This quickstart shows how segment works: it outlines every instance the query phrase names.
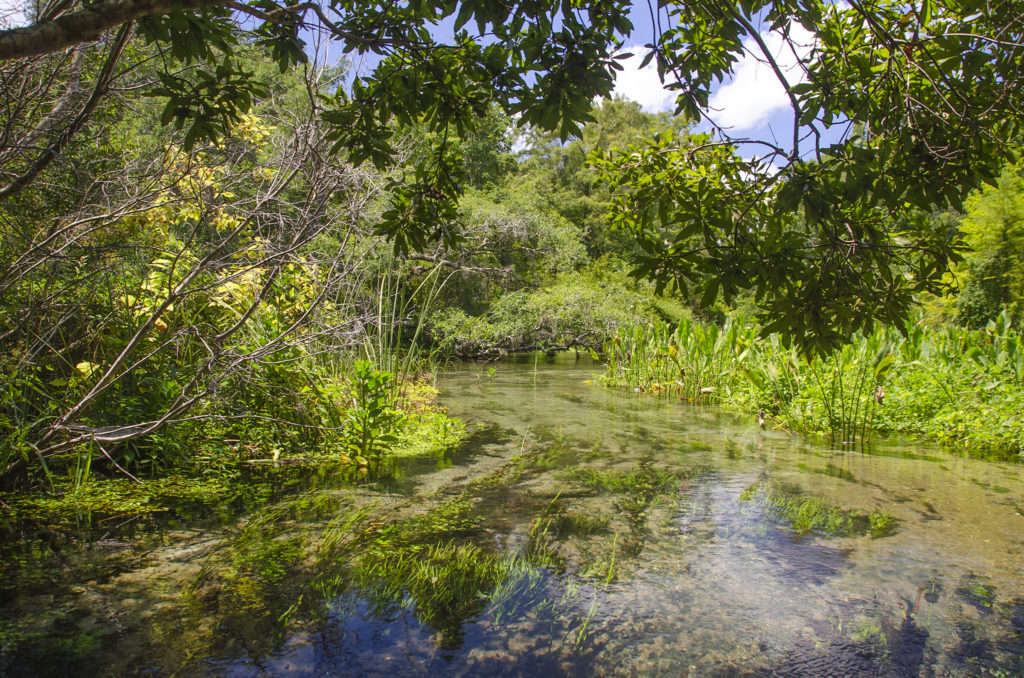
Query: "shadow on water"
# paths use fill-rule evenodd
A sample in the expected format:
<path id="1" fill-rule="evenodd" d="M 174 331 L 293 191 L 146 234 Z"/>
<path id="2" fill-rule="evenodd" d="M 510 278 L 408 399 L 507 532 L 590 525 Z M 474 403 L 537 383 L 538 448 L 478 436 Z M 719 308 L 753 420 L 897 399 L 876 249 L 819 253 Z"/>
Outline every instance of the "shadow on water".
<path id="1" fill-rule="evenodd" d="M 848 678 L 856 676 L 867 676 L 891 678 L 926 678 L 934 675 L 926 666 L 926 645 L 929 633 L 917 624 L 910 615 L 897 624 L 887 624 L 881 633 L 882 642 L 855 641 L 843 636 L 834 636 L 824 641 L 798 643 L 787 651 L 785 659 L 778 664 L 751 672 L 739 670 L 725 670 L 711 674 L 717 676 L 736 676 L 766 678 Z"/>

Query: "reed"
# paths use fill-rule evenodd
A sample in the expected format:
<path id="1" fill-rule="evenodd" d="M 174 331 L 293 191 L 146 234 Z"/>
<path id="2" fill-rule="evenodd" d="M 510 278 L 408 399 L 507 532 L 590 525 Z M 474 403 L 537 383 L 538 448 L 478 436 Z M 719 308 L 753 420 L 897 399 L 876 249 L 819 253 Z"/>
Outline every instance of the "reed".
<path id="1" fill-rule="evenodd" d="M 738 358 L 744 348 L 754 340 L 756 330 L 746 325 L 743 320 L 729 317 L 722 327 L 698 323 L 684 318 L 674 329 L 662 321 L 622 329 L 605 344 L 607 368 L 601 379 L 604 384 L 627 387 L 640 391 L 669 392 L 691 401 L 710 401 L 720 399 L 734 381 L 739 365 Z"/>
<path id="2" fill-rule="evenodd" d="M 774 425 L 791 431 L 827 434 L 844 446 L 864 445 L 872 431 L 895 431 L 931 435 L 943 440 L 974 441 L 969 444 L 1003 456 L 1024 452 L 1024 426 L 1019 425 L 1024 406 L 1021 387 L 1024 382 L 1024 343 L 1005 312 L 979 331 L 956 327 L 928 328 L 921 319 L 900 328 L 877 328 L 870 333 L 852 337 L 849 343 L 831 354 L 809 358 L 774 334 L 760 338 L 758 326 L 730 316 L 721 327 L 684 320 L 673 328 L 661 321 L 622 329 L 605 344 L 606 369 L 600 380 L 607 385 L 631 388 L 637 392 L 671 393 L 690 401 L 714 402 L 757 413 L 763 426 Z M 985 429 L 984 419 L 995 418 L 1002 422 L 997 430 Z"/>

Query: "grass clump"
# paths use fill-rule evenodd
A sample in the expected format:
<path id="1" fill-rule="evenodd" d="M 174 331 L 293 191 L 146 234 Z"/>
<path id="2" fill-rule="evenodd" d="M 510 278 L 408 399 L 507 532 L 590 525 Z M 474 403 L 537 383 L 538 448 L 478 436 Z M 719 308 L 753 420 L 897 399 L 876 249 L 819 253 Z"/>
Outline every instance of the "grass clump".
<path id="1" fill-rule="evenodd" d="M 677 488 L 684 476 L 678 473 L 655 468 L 647 460 L 642 460 L 638 465 L 628 471 L 602 470 L 591 468 L 569 468 L 564 473 L 566 478 L 580 483 L 602 493 L 629 493 L 658 494 L 667 492 Z"/>
<path id="2" fill-rule="evenodd" d="M 436 506 L 428 512 L 390 523 L 380 529 L 370 548 L 388 551 L 394 549 L 411 548 L 417 551 L 419 546 L 457 538 L 464 538 L 472 535 L 479 525 L 480 519 L 472 514 L 472 505 L 468 497 L 461 496 Z"/>
<path id="3" fill-rule="evenodd" d="M 604 532 L 609 528 L 610 516 L 597 517 L 575 512 L 560 513 L 552 519 L 551 528 L 555 533 L 561 536 L 587 536 Z"/>
<path id="4" fill-rule="evenodd" d="M 350 521 L 332 530 L 331 546 L 320 553 L 320 565 L 326 570 L 318 588 L 325 597 L 334 598 L 355 590 L 378 611 L 409 610 L 419 622 L 440 632 L 442 646 L 457 646 L 463 623 L 488 611 L 498 616 L 511 614 L 522 605 L 543 602 L 546 577 L 542 570 L 553 565 L 553 558 L 543 549 L 548 522 L 531 531 L 529 543 L 520 552 L 508 553 L 493 550 L 477 541 L 480 518 L 473 515 L 471 495 L 467 492 L 443 501 L 424 513 L 396 515 L 386 524 L 368 532 L 362 529 L 366 521 Z"/>
<path id="5" fill-rule="evenodd" d="M 363 559 L 354 574 L 354 582 L 370 595 L 378 605 L 387 606 L 399 603 L 402 607 L 413 606 L 417 616 L 422 622 L 448 634 L 455 633 L 463 620 L 479 614 L 486 606 L 488 594 L 507 576 L 512 563 L 471 543 L 461 543 L 452 540 L 425 546 L 421 549 L 383 549 L 372 557 Z"/>
<path id="6" fill-rule="evenodd" d="M 605 470 L 578 467 L 567 469 L 564 473 L 566 478 L 582 484 L 600 493 L 616 495 L 614 505 L 617 512 L 627 523 L 628 533 L 622 539 L 622 551 L 628 555 L 637 555 L 643 550 L 648 530 L 648 516 L 651 506 L 662 497 L 682 489 L 683 480 L 697 473 L 697 468 L 688 472 L 670 471 L 654 467 L 649 459 L 642 459 L 629 471 Z"/>
<path id="7" fill-rule="evenodd" d="M 836 536 L 858 536 L 868 534 L 874 538 L 890 534 L 896 529 L 896 519 L 887 513 L 876 510 L 866 514 L 860 511 L 843 509 L 825 500 L 805 495 L 794 495 L 770 488 L 763 482 L 747 488 L 740 496 L 741 501 L 755 503 L 775 520 L 786 523 L 797 533 L 815 533 Z"/>

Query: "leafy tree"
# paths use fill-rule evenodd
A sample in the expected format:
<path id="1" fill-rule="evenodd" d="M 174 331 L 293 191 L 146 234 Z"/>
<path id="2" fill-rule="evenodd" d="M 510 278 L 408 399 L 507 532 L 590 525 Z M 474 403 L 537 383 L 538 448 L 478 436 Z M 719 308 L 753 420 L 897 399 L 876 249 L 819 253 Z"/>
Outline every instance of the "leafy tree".
<path id="1" fill-rule="evenodd" d="M 956 323 L 975 329 L 983 327 L 1006 307 L 1009 297 L 1005 282 L 1006 276 L 1006 268 L 1002 256 L 997 252 L 989 252 L 982 255 L 973 256 L 969 263 L 967 276 L 964 286 L 956 300 Z"/>
<path id="2" fill-rule="evenodd" d="M 531 129 L 520 170 L 532 180 L 537 194 L 542 195 L 551 208 L 576 225 L 585 233 L 589 253 L 593 258 L 608 254 L 628 258 L 637 248 L 631 235 L 623 230 L 615 231 L 610 228 L 608 213 L 611 203 L 611 191 L 597 180 L 598 172 L 590 161 L 591 156 L 626 147 L 643 138 L 670 133 L 682 139 L 687 137 L 688 121 L 666 113 L 650 114 L 642 111 L 639 104 L 618 98 L 601 101 L 592 112 L 594 120 L 584 125 L 580 137 L 565 144 L 556 134 Z"/>
<path id="3" fill-rule="evenodd" d="M 323 35 L 337 42 L 342 53 L 376 54 L 381 59 L 373 72 L 323 100 L 321 113 L 334 151 L 384 168 L 394 156 L 397 127 L 424 124 L 436 135 L 430 154 L 390 186 L 391 199 L 378 230 L 400 250 L 424 248 L 431 238 L 455 244 L 460 238 L 456 198 L 466 181 L 466 162 L 449 137 L 468 133 L 495 104 L 520 123 L 559 133 L 563 139 L 579 134 L 595 97 L 610 94 L 621 42 L 647 39 L 645 56 L 677 93 L 676 112 L 691 120 L 707 117 L 711 92 L 748 50 L 769 64 L 789 95 L 794 123 L 788 140 L 734 138 L 722 128 L 698 142 L 658 138 L 626 155 L 606 157 L 602 171 L 611 185 L 625 189 L 615 208 L 618 223 L 636 235 L 643 250 L 639 271 L 665 285 L 696 289 L 703 304 L 751 287 L 770 330 L 823 349 L 844 340 L 851 332 L 905 316 L 917 293 L 937 290 L 955 252 L 949 240 L 922 216 L 936 206 L 957 208 L 972 189 L 994 176 L 1008 156 L 1019 125 L 1024 17 L 1016 0 L 926 0 L 920 3 L 856 0 L 847 5 L 817 0 L 659 2 L 655 35 L 635 35 L 624 0 L 501 3 L 479 0 L 397 5 L 335 0 L 288 5 L 266 0 L 104 0 L 95 3 L 55 2 L 39 7 L 33 25 L 0 33 L 0 54 L 7 82 L 71 61 L 78 46 L 100 40 L 93 54 L 88 97 L 68 96 L 58 124 L 29 111 L 17 139 L 40 129 L 44 143 L 16 143 L 18 168 L 0 195 L 12 195 L 32 181 L 91 115 L 133 30 L 153 47 L 163 64 L 153 93 L 166 101 L 163 120 L 184 129 L 186 146 L 223 136 L 260 94 L 258 85 L 235 55 L 243 41 L 262 42 L 283 71 L 307 60 L 304 38 Z M 800 58 L 797 74 L 782 70 L 759 25 L 775 33 Z M 454 21 L 455 34 L 444 40 L 436 27 L 445 18 Z M 813 44 L 798 45 L 796 25 L 813 33 Z M 753 146 L 762 150 L 758 158 L 743 158 Z"/>
<path id="4" fill-rule="evenodd" d="M 1005 168 L 994 185 L 987 185 L 968 199 L 965 214 L 960 226 L 966 245 L 971 249 L 968 258 L 969 271 L 957 307 L 959 322 L 972 327 L 981 327 L 998 315 L 1004 307 L 1008 308 L 1015 323 L 1019 325 L 1024 318 L 1024 178 L 1021 166 L 1011 165 Z"/>
<path id="5" fill-rule="evenodd" d="M 115 130 L 110 134 L 78 135 L 65 147 L 70 158 L 84 157 L 85 171 L 56 162 L 44 176 L 63 183 L 33 182 L 0 204 L 0 391 L 0 483 L 22 478 L 31 463 L 44 470 L 66 455 L 95 456 L 121 469 L 150 471 L 173 461 L 174 442 L 158 438 L 167 426 L 200 426 L 209 422 L 262 422 L 267 430 L 317 432 L 321 425 L 342 428 L 328 380 L 312 377 L 320 354 L 335 354 L 353 343 L 352 253 L 344 242 L 362 235 L 358 217 L 380 189 L 381 179 L 345 164 L 322 162 L 329 145 L 313 111 L 319 86 L 332 81 L 333 72 L 310 72 L 290 82 L 291 92 L 265 88 L 266 98 L 232 126 L 229 140 L 182 149 L 183 135 L 160 129 L 153 114 L 148 119 L 150 134 L 126 141 L 120 130 L 146 127 L 146 106 L 134 109 L 137 119 L 126 119 L 129 102 L 107 99 L 95 114 Z M 305 106 L 287 104 L 285 93 L 306 92 Z"/>

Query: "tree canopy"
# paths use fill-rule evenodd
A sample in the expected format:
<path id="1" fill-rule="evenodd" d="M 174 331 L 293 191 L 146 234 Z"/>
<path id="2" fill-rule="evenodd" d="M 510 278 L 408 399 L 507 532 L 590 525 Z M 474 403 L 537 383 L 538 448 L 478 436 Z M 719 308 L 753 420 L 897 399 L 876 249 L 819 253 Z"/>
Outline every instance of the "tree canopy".
<path id="1" fill-rule="evenodd" d="M 53 0 L 36 7 L 29 25 L 0 32 L 0 67 L 7 111 L 0 149 L 0 197 L 9 200 L 42 173 L 124 77 L 123 53 L 139 40 L 150 50 L 154 76 L 147 91 L 164 103 L 162 121 L 185 130 L 184 146 L 221 138 L 240 121 L 265 86 L 239 55 L 254 42 L 266 49 L 281 72 L 307 65 L 321 40 L 332 43 L 334 53 L 376 55 L 373 71 L 316 98 L 315 112 L 336 155 L 357 164 L 393 165 L 401 128 L 417 125 L 429 130 L 430 150 L 390 178 L 389 201 L 378 230 L 400 250 L 421 249 L 434 239 L 455 245 L 461 236 L 456 200 L 470 178 L 456 136 L 467 138 L 495 106 L 524 126 L 555 132 L 564 140 L 579 134 L 596 97 L 610 96 L 625 44 L 644 43 L 645 56 L 677 96 L 675 114 L 693 122 L 709 119 L 710 95 L 733 71 L 747 50 L 769 65 L 785 87 L 795 120 L 786 140 L 735 137 L 722 127 L 704 135 L 666 134 L 596 158 L 604 179 L 614 190 L 612 219 L 639 243 L 638 272 L 666 285 L 694 292 L 706 304 L 751 288 L 771 331 L 824 348 L 863 328 L 906 315 L 916 293 L 939 290 L 957 244 L 927 220 L 931 208 L 958 208 L 971 190 L 996 177 L 1019 135 L 1024 14 L 1015 0 L 925 0 L 914 4 L 879 0 L 667 1 L 649 4 L 653 29 L 643 36 L 633 28 L 626 0 L 497 3 L 490 0 L 392 3 L 321 0 L 293 3 L 270 0 Z M 800 58 L 796 71 L 785 71 L 764 39 L 772 31 Z M 797 26 L 811 33 L 810 44 L 799 44 Z"/>

